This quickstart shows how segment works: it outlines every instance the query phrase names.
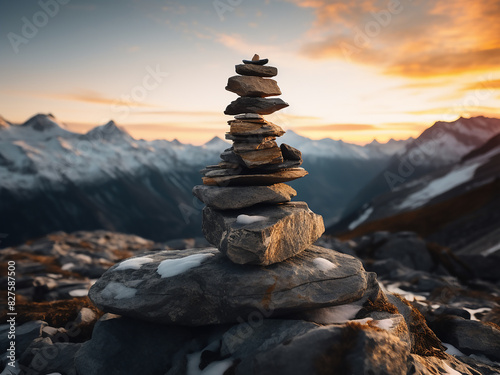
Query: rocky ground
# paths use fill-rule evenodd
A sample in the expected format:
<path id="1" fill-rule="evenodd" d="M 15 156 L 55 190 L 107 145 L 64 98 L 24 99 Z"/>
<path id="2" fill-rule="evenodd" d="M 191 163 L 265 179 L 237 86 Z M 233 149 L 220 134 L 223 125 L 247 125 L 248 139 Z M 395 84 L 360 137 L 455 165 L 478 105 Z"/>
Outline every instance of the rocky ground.
<path id="1" fill-rule="evenodd" d="M 314 247 L 285 262 L 262 269 L 259 279 L 250 280 L 223 259 L 201 239 L 173 241 L 167 244 L 154 243 L 136 236 L 98 231 L 96 232 L 56 233 L 20 246 L 3 249 L 0 255 L 2 306 L 6 300 L 7 280 L 7 261 L 16 260 L 17 297 L 16 368 L 6 367 L 9 346 L 7 316 L 3 314 L 0 329 L 0 341 L 2 374 L 236 374 L 460 374 L 500 374 L 500 273 L 494 271 L 500 264 L 496 255 L 456 255 L 438 245 L 425 242 L 411 232 L 392 233 L 378 232 L 346 243 L 323 236 L 316 244 L 335 251 L 329 252 Z M 154 285 L 147 273 L 166 260 L 177 259 L 179 253 L 201 263 L 200 256 L 209 259 L 192 286 L 180 282 L 175 286 L 161 278 L 162 284 Z M 183 293 L 214 296 L 216 287 L 224 282 L 228 289 L 218 291 L 219 297 L 209 301 L 201 300 L 199 306 L 165 306 L 167 299 L 154 306 L 141 296 L 140 288 L 177 290 L 178 298 L 169 297 L 168 301 L 181 300 Z M 282 291 L 278 309 L 272 309 L 265 295 L 258 295 L 258 286 L 267 283 Z M 98 301 L 97 295 L 130 298 L 113 309 L 104 298 Z M 92 299 L 121 316 L 99 310 L 87 297 L 88 289 L 95 283 Z M 97 281 L 115 263 L 140 254 L 142 260 L 122 263 Z M 309 270 L 301 275 L 294 274 L 289 266 L 294 263 Z M 183 324 L 158 324 L 159 317 L 149 314 L 162 308 L 164 323 L 179 322 Z M 331 308 L 322 298 L 327 290 L 329 300 L 345 299 Z M 137 277 L 148 282 L 135 291 L 133 284 Z M 221 270 L 219 275 L 208 275 L 212 263 Z M 150 258 L 143 266 L 145 252 Z M 339 270 L 331 264 L 346 265 Z M 130 311 L 139 311 L 138 316 L 131 316 Z M 292 301 L 301 300 L 302 308 Z M 189 249 L 184 252 L 164 250 Z"/>

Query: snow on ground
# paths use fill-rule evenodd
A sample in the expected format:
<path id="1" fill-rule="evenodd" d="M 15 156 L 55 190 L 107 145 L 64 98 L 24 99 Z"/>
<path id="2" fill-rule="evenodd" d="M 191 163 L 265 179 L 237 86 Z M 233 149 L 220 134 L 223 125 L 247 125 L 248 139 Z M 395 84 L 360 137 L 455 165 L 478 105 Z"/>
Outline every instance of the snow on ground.
<path id="1" fill-rule="evenodd" d="M 362 306 L 358 305 L 350 304 L 345 304 L 347 305 L 334 306 L 317 309 L 306 313 L 307 319 L 308 319 L 320 324 L 340 324 L 345 323 L 354 319 L 357 313 L 361 310 Z"/>
<path id="2" fill-rule="evenodd" d="M 128 259 L 120 263 L 116 269 L 115 267 L 115 271 L 133 269 L 133 270 L 137 270 L 141 268 L 143 264 L 153 262 L 153 259 L 146 257 L 136 257 L 138 258 L 134 258 Z"/>
<path id="3" fill-rule="evenodd" d="M 426 297 L 421 295 L 414 294 L 410 292 L 403 290 L 399 288 L 400 283 L 393 283 L 395 284 L 391 284 L 387 285 L 386 289 L 384 288 L 387 291 L 391 293 L 399 294 L 400 295 L 407 300 L 411 302 L 416 301 L 422 301 L 426 300 Z"/>
<path id="4" fill-rule="evenodd" d="M 442 373 L 442 375 L 462 375 L 461 373 L 457 371 L 450 367 L 447 363 L 443 361 L 443 366 L 446 372 Z"/>
<path id="5" fill-rule="evenodd" d="M 408 196 L 399 206 L 400 209 L 410 209 L 422 206 L 433 198 L 454 188 L 472 179 L 476 170 L 481 164 L 476 162 L 475 164 L 458 167 L 452 170 L 447 174 L 430 182 L 429 184 L 420 190 Z"/>
<path id="6" fill-rule="evenodd" d="M 203 262 L 215 254 L 210 253 L 205 254 L 195 254 L 187 256 L 182 258 L 174 259 L 167 259 L 161 262 L 157 270 L 158 274 L 163 278 L 172 277 L 180 274 L 185 272 L 190 269 L 200 266 Z"/>
<path id="7" fill-rule="evenodd" d="M 481 254 L 486 257 L 500 250 L 500 242 L 499 244 L 488 249 L 482 252 Z"/>
<path id="8" fill-rule="evenodd" d="M 71 290 L 69 293 L 70 296 L 75 297 L 84 297 L 88 295 L 88 290 L 86 289 L 74 289 L 76 290 Z"/>
<path id="9" fill-rule="evenodd" d="M 256 216 L 251 216 L 243 214 L 239 214 L 236 220 L 236 223 L 246 225 L 258 222 L 267 220 L 267 218 L 263 216 L 255 215 Z"/>
<path id="10" fill-rule="evenodd" d="M 130 288 L 120 283 L 116 282 L 111 282 L 106 285 L 106 287 L 102 290 L 101 294 L 104 298 L 111 299 L 125 299 L 134 297 L 137 293 L 137 289 Z"/>
<path id="11" fill-rule="evenodd" d="M 313 265 L 314 263 L 315 267 L 324 272 L 326 272 L 332 269 L 338 268 L 337 267 L 337 265 L 328 260 L 324 258 L 318 257 L 313 260 Z"/>
<path id="12" fill-rule="evenodd" d="M 465 356 L 465 354 L 463 353 L 458 349 L 452 345 L 448 343 L 444 343 L 444 342 L 441 344 L 447 348 L 445 352 L 448 354 L 456 356 Z"/>
<path id="13" fill-rule="evenodd" d="M 463 309 L 469 312 L 471 316 L 471 319 L 469 320 L 480 321 L 475 316 L 476 313 L 483 313 L 491 310 L 491 308 L 487 307 L 480 308 L 478 309 L 474 309 L 466 308 L 464 307 Z"/>
<path id="14" fill-rule="evenodd" d="M 203 349 L 204 350 L 187 355 L 187 375 L 223 375 L 228 368 L 233 364 L 233 359 L 229 358 L 219 361 L 212 362 L 202 370 L 200 368 L 201 358 L 202 352 L 206 350 L 215 351 L 220 347 L 219 339 L 218 341 L 213 342 Z"/>
<path id="15" fill-rule="evenodd" d="M 373 207 L 369 207 L 355 220 L 349 224 L 348 228 L 350 229 L 348 230 L 352 230 L 358 226 L 363 222 L 367 220 L 369 216 L 373 213 Z"/>
<path id="16" fill-rule="evenodd" d="M 391 329 L 393 327 L 393 323 L 392 319 L 391 319 L 387 318 L 389 319 L 376 320 L 374 321 L 374 325 L 381 329 L 387 330 L 387 331 Z"/>

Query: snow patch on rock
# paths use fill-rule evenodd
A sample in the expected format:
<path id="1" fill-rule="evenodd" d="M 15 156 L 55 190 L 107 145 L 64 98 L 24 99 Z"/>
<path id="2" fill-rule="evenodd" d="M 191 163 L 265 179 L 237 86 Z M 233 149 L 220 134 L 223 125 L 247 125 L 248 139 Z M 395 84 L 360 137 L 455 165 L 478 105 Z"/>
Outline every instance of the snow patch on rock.
<path id="1" fill-rule="evenodd" d="M 324 258 L 318 257 L 313 260 L 313 262 L 316 267 L 317 268 L 324 272 L 337 268 L 337 265 L 328 260 Z"/>
<path id="2" fill-rule="evenodd" d="M 128 270 L 130 269 L 137 270 L 141 268 L 143 264 L 147 264 L 148 263 L 153 262 L 153 259 L 146 257 L 136 257 L 138 258 L 134 258 L 128 259 L 120 263 L 115 270 L 115 271 L 124 270 Z"/>
<path id="3" fill-rule="evenodd" d="M 167 259 L 161 262 L 157 269 L 157 273 L 163 278 L 172 277 L 180 274 L 185 272 L 190 269 L 200 266 L 203 262 L 215 254 L 209 253 L 207 254 L 195 254 L 187 256 L 182 258 L 174 259 Z"/>
<path id="4" fill-rule="evenodd" d="M 111 299 L 126 299 L 134 297 L 137 293 L 137 289 L 131 288 L 117 282 L 111 282 L 106 285 L 106 287 L 102 290 L 101 294 L 104 298 Z"/>
<path id="5" fill-rule="evenodd" d="M 257 215 L 253 216 L 242 214 L 240 216 L 239 214 L 236 220 L 236 223 L 246 225 L 250 224 L 267 220 L 267 218 L 266 217 Z"/>

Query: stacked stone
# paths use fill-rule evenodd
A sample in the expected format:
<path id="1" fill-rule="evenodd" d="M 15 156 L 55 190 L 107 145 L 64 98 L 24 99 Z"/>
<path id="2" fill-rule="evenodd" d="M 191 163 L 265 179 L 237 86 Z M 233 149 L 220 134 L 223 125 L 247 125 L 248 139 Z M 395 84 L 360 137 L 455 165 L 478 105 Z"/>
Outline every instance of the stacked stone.
<path id="1" fill-rule="evenodd" d="M 319 238 L 324 231 L 324 226 L 322 217 L 313 213 L 304 202 L 290 202 L 292 197 L 296 196 L 296 191 L 284 183 L 307 175 L 306 171 L 300 167 L 302 160 L 301 151 L 285 144 L 278 146 L 276 139 L 285 133 L 281 127 L 264 119 L 263 115 L 271 114 L 289 105 L 279 98 L 266 98 L 282 94 L 275 80 L 267 78 L 277 76 L 277 68 L 266 65 L 269 59 L 261 59 L 256 54 L 252 60 L 243 60 L 243 64 L 236 65 L 237 75 L 229 78 L 226 90 L 236 93 L 240 97 L 229 104 L 224 113 L 228 115 L 234 115 L 234 119 L 228 121 L 230 128 L 226 135 L 226 139 L 231 140 L 234 144 L 220 155 L 222 160 L 218 165 L 206 167 L 202 172 L 204 185 L 195 186 L 192 193 L 207 205 L 203 211 L 203 231 L 207 240 L 215 246 L 235 263 L 267 265 L 283 261 L 303 251 Z"/>

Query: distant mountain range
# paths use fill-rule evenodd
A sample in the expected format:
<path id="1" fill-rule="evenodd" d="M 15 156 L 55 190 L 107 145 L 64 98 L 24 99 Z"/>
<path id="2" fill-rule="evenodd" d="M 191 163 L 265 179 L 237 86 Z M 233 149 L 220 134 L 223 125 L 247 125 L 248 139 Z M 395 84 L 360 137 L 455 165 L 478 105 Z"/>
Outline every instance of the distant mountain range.
<path id="1" fill-rule="evenodd" d="M 218 163 L 221 152 L 231 144 L 217 137 L 202 146 L 195 146 L 174 141 L 158 140 L 151 141 L 137 140 L 112 121 L 104 125 L 96 127 L 85 134 L 78 134 L 70 131 L 52 115 L 37 114 L 22 124 L 13 124 L 0 117 L 0 215 L 2 219 L 1 232 L 8 235 L 1 245 L 16 243 L 57 230 L 104 229 L 136 234 L 159 241 L 175 238 L 201 235 L 201 204 L 191 194 L 192 186 L 202 183 L 198 171 L 207 165 Z M 313 210 L 324 215 L 327 222 L 338 220 L 346 202 L 366 183 L 385 166 L 390 156 L 405 149 L 406 141 L 391 141 L 385 145 L 375 142 L 365 147 L 328 139 L 314 141 L 290 131 L 279 140 L 302 149 L 305 159 L 304 167 L 310 172 L 309 176 L 292 184 L 298 191 L 298 199 L 307 201 Z"/>
<path id="2" fill-rule="evenodd" d="M 137 234 L 160 242 L 175 238 L 200 236 L 202 204 L 191 195 L 192 186 L 202 183 L 198 171 L 207 165 L 216 164 L 222 151 L 231 145 L 217 136 L 202 146 L 195 146 L 174 141 L 158 140 L 151 141 L 137 140 L 112 121 L 82 134 L 73 133 L 53 116 L 38 114 L 22 124 L 13 124 L 0 117 L 0 202 L 1 232 L 7 235 L 1 245 L 13 244 L 58 230 L 66 231 L 104 229 Z M 309 175 L 290 184 L 299 192 L 295 200 L 305 200 L 313 210 L 323 215 L 331 233 L 347 232 L 371 222 L 436 202 L 425 186 L 448 186 L 451 177 L 476 175 L 478 170 L 494 168 L 477 166 L 482 146 L 495 150 L 496 146 L 486 143 L 494 135 L 500 133 L 500 120 L 477 117 L 448 123 L 438 122 L 417 138 L 381 144 L 375 141 L 364 147 L 330 139 L 312 140 L 289 131 L 278 140 L 296 147 L 303 152 L 305 168 Z M 474 161 L 461 161 L 467 155 Z"/>
<path id="3" fill-rule="evenodd" d="M 496 246 L 500 248 L 500 119 L 476 117 L 469 119 L 461 118 L 451 123 L 438 122 L 426 131 L 406 148 L 405 152 L 393 157 L 385 170 L 381 172 L 359 192 L 349 207 L 356 207 L 339 222 L 328 229 L 328 233 L 350 238 L 378 230 L 400 231 L 405 230 L 415 231 L 428 239 L 450 247 L 458 252 L 466 248 L 474 247 L 474 252 L 489 251 Z M 421 157 L 417 160 L 417 151 Z"/>

